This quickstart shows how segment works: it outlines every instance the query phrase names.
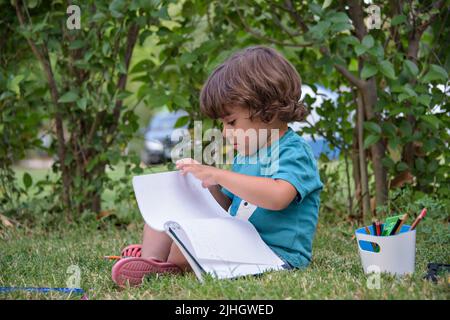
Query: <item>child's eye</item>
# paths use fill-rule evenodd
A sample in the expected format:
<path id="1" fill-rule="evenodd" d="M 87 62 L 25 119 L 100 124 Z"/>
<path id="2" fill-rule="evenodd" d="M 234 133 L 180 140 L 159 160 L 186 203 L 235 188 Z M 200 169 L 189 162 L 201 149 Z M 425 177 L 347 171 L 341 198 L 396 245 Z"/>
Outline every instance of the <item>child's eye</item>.
<path id="1" fill-rule="evenodd" d="M 226 124 L 233 126 L 234 125 L 236 120 L 231 120 L 233 121 L 230 121 Z"/>

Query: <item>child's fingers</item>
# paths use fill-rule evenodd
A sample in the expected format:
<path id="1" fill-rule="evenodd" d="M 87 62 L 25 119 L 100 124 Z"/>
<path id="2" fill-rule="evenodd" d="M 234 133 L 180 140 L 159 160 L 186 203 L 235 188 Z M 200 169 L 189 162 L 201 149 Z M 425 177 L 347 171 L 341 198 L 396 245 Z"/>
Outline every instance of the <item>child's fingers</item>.
<path id="1" fill-rule="evenodd" d="M 191 158 L 182 158 L 184 159 L 177 160 L 176 162 L 177 166 L 179 164 L 198 164 L 200 163 L 195 160 Z"/>
<path id="2" fill-rule="evenodd" d="M 180 165 L 179 169 L 181 170 L 182 175 L 184 175 L 189 172 L 193 172 L 195 170 L 194 165 L 188 164 L 182 164 L 184 165 Z"/>

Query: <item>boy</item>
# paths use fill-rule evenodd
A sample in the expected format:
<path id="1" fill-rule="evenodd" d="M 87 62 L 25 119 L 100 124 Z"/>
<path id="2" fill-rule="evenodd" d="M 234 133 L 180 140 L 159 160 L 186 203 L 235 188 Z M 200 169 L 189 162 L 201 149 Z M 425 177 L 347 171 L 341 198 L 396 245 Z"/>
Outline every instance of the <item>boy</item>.
<path id="1" fill-rule="evenodd" d="M 202 182 L 203 187 L 208 188 L 218 203 L 233 216 L 248 220 L 253 224 L 263 240 L 284 262 L 287 269 L 306 267 L 311 260 L 313 239 L 317 223 L 322 184 L 319 177 L 316 163 L 309 145 L 288 126 L 288 122 L 304 120 L 306 110 L 299 100 L 301 95 L 301 79 L 294 67 L 278 52 L 268 47 L 256 46 L 237 52 L 212 72 L 201 91 L 200 104 L 202 112 L 211 118 L 220 120 L 223 125 L 223 134 L 238 152 L 231 171 L 200 164 L 192 159 L 184 159 L 177 162 L 177 167 L 184 174 L 192 174 Z M 112 271 L 113 279 L 121 287 L 127 282 L 131 285 L 139 285 L 147 273 L 181 272 L 190 271 L 190 267 L 183 255 L 167 234 L 152 229 L 145 224 L 142 245 L 127 246 L 121 254 L 132 258 L 122 259 L 115 264 Z"/>

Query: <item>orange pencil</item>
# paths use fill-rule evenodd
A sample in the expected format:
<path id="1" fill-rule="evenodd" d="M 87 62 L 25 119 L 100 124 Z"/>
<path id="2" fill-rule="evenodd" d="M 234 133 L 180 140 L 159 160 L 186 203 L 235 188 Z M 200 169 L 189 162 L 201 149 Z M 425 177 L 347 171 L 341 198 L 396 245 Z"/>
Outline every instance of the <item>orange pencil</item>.
<path id="1" fill-rule="evenodd" d="M 105 256 L 102 258 L 109 260 L 119 260 L 123 257 L 119 256 Z"/>

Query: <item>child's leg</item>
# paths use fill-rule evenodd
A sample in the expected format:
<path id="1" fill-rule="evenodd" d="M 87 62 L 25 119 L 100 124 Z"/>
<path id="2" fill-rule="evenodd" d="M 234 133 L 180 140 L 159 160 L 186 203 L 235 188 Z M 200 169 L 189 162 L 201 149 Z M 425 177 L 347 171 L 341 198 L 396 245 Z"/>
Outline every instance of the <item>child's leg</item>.
<path id="1" fill-rule="evenodd" d="M 161 231 L 162 232 L 153 229 L 146 224 L 144 226 L 142 247 L 141 256 L 143 258 L 153 258 L 162 261 L 167 261 L 171 248 L 172 240 L 165 232 Z"/>
<path id="2" fill-rule="evenodd" d="M 171 248 L 170 249 L 170 253 L 168 257 L 167 262 L 175 264 L 185 272 L 192 271 L 192 269 L 182 253 L 176 244 L 172 242 Z"/>

